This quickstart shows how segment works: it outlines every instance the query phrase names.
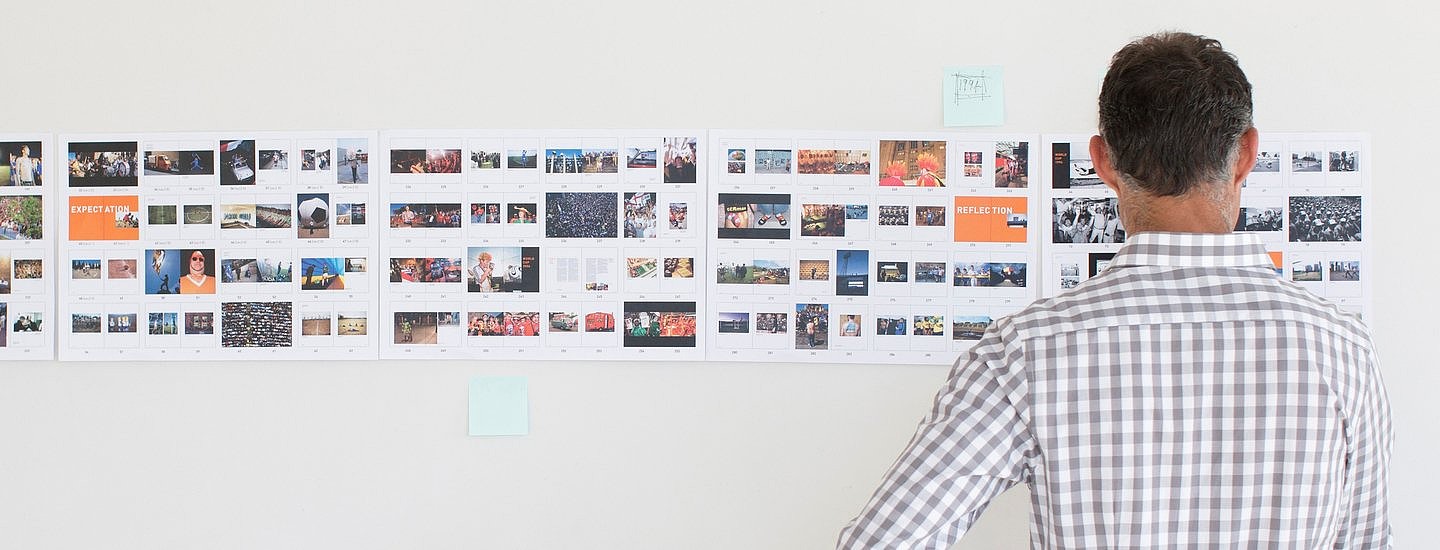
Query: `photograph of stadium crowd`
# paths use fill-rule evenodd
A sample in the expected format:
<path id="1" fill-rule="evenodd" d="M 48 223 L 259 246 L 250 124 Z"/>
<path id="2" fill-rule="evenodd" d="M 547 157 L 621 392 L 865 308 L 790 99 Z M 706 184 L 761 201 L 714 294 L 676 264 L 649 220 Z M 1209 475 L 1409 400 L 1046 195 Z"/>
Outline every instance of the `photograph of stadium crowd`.
<path id="1" fill-rule="evenodd" d="M 1291 196 L 1289 200 L 1289 242 L 1353 242 L 1362 240 L 1362 201 L 1360 196 Z"/>
<path id="2" fill-rule="evenodd" d="M 616 238 L 618 233 L 618 194 L 613 192 L 566 192 L 564 193 L 546 193 L 545 212 L 546 238 Z"/>
<path id="3" fill-rule="evenodd" d="M 220 347 L 290 347 L 294 340 L 292 333 L 295 321 L 291 302 L 281 301 L 277 302 L 220 302 Z"/>

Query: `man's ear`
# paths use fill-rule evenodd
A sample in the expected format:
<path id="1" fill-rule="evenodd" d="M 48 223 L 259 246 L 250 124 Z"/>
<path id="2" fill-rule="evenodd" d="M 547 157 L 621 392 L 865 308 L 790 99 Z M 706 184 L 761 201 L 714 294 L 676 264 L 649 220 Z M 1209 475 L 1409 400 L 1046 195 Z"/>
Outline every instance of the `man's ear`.
<path id="1" fill-rule="evenodd" d="M 1252 170 L 1257 161 L 1258 149 L 1258 130 L 1252 126 L 1239 137 L 1239 145 L 1233 169 L 1232 189 L 1237 193 Z"/>
<path id="2" fill-rule="evenodd" d="M 1092 166 L 1103 183 L 1118 195 L 1120 191 L 1119 180 L 1108 156 L 1108 148 L 1102 136 L 1093 134 L 1089 142 L 1089 150 L 1092 161 Z"/>

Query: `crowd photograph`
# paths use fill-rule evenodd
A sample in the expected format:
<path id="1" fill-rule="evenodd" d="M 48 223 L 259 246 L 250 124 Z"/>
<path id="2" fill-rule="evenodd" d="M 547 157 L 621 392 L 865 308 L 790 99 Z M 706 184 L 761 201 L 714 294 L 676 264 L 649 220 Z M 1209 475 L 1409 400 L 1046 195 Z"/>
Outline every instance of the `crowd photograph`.
<path id="1" fill-rule="evenodd" d="M 569 193 L 546 193 L 545 211 L 546 217 L 546 238 L 616 238 L 618 233 L 617 192 L 571 192 Z"/>
<path id="2" fill-rule="evenodd" d="M 1292 196 L 1289 200 L 1289 242 L 1353 242 L 1360 241 L 1362 237 L 1362 202 L 1360 196 Z"/>

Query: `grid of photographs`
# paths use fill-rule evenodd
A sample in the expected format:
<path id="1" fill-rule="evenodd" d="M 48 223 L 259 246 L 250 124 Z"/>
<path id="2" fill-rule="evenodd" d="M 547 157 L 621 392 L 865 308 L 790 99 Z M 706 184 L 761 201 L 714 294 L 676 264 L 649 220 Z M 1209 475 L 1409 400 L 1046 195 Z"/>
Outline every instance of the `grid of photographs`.
<path id="1" fill-rule="evenodd" d="M 958 351 L 970 348 L 991 319 L 1018 309 L 1039 295 L 1028 271 L 1039 260 L 1040 240 L 1028 217 L 1037 207 L 1038 188 L 1033 186 L 1037 136 L 725 131 L 711 133 L 711 154 L 726 161 L 714 167 L 707 208 L 712 214 L 707 239 L 714 282 L 708 289 L 713 311 L 705 320 L 713 342 L 707 356 L 718 360 L 765 361 L 950 363 Z"/>
<path id="2" fill-rule="evenodd" d="M 0 134 L 0 199 L 0 359 L 11 360 L 35 359 L 48 360 L 54 357 L 54 302 L 51 291 L 55 280 L 54 250 L 55 238 L 53 217 L 55 169 L 53 143 L 48 136 Z"/>
<path id="3" fill-rule="evenodd" d="M 1267 247 L 1277 275 L 1335 302 L 1342 308 L 1364 315 L 1371 309 L 1368 279 L 1362 276 L 1371 253 L 1363 232 L 1369 198 L 1369 139 L 1363 134 L 1325 133 L 1261 133 L 1255 167 L 1245 182 L 1234 231 L 1258 234 Z M 1126 235 L 1117 215 L 1116 199 L 1097 177 L 1088 150 L 1089 135 L 1047 135 L 1045 145 L 1052 161 L 1047 188 L 1049 209 L 1044 223 L 1051 231 L 1045 277 L 1046 296 L 1072 289 L 1105 269 Z"/>
<path id="4" fill-rule="evenodd" d="M 57 284 L 60 359 L 86 361 L 192 359 L 220 359 L 239 356 L 284 358 L 377 357 L 367 322 L 380 303 L 369 268 L 377 259 L 377 223 L 368 216 L 379 194 L 370 169 L 376 133 L 238 132 L 61 136 L 59 150 L 67 165 L 53 180 L 63 188 L 67 217 L 60 229 L 60 261 L 68 264 Z"/>
<path id="5" fill-rule="evenodd" d="M 697 321 L 703 312 L 704 216 L 701 204 L 707 184 L 702 132 L 695 130 L 578 131 L 559 130 L 469 131 L 415 131 L 384 132 L 381 145 L 390 168 L 383 176 L 387 225 L 381 228 L 380 246 L 389 277 L 383 277 L 379 351 L 382 358 L 574 358 L 616 360 L 702 359 L 704 348 Z"/>

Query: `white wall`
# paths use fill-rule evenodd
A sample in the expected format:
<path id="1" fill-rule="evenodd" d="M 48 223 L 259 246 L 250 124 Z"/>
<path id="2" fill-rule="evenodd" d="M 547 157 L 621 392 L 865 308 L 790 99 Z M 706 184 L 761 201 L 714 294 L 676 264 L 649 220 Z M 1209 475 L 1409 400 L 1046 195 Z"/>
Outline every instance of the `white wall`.
<path id="1" fill-rule="evenodd" d="M 1374 209 L 1365 234 L 1375 242 L 1376 332 L 1399 431 L 1392 477 L 1393 522 L 1403 548 L 1433 546 L 1440 401 L 1435 399 L 1436 219 L 1437 52 L 1433 39 L 1434 8 L 1386 2 L 1016 2 L 917 2 L 799 1 L 502 3 L 358 1 L 132 2 L 31 0 L 0 8 L 0 130 L 82 132 L 256 129 L 723 127 L 931 131 L 940 125 L 940 68 L 948 64 L 1000 64 L 1006 67 L 1008 124 L 999 131 L 1074 132 L 1092 127 L 1095 95 L 1110 54 L 1134 36 L 1172 27 L 1217 36 L 1238 56 L 1256 88 L 1256 123 L 1263 130 L 1372 132 Z M 191 364 L 0 364 L 0 548 L 476 548 L 791 549 L 828 547 L 904 444 L 947 370 L 939 367 L 710 364 L 232 363 Z M 477 373 L 530 376 L 533 435 L 483 440 L 464 436 L 466 380 Z M 991 510 L 962 548 L 1027 548 L 1027 496 L 1014 490 Z"/>

